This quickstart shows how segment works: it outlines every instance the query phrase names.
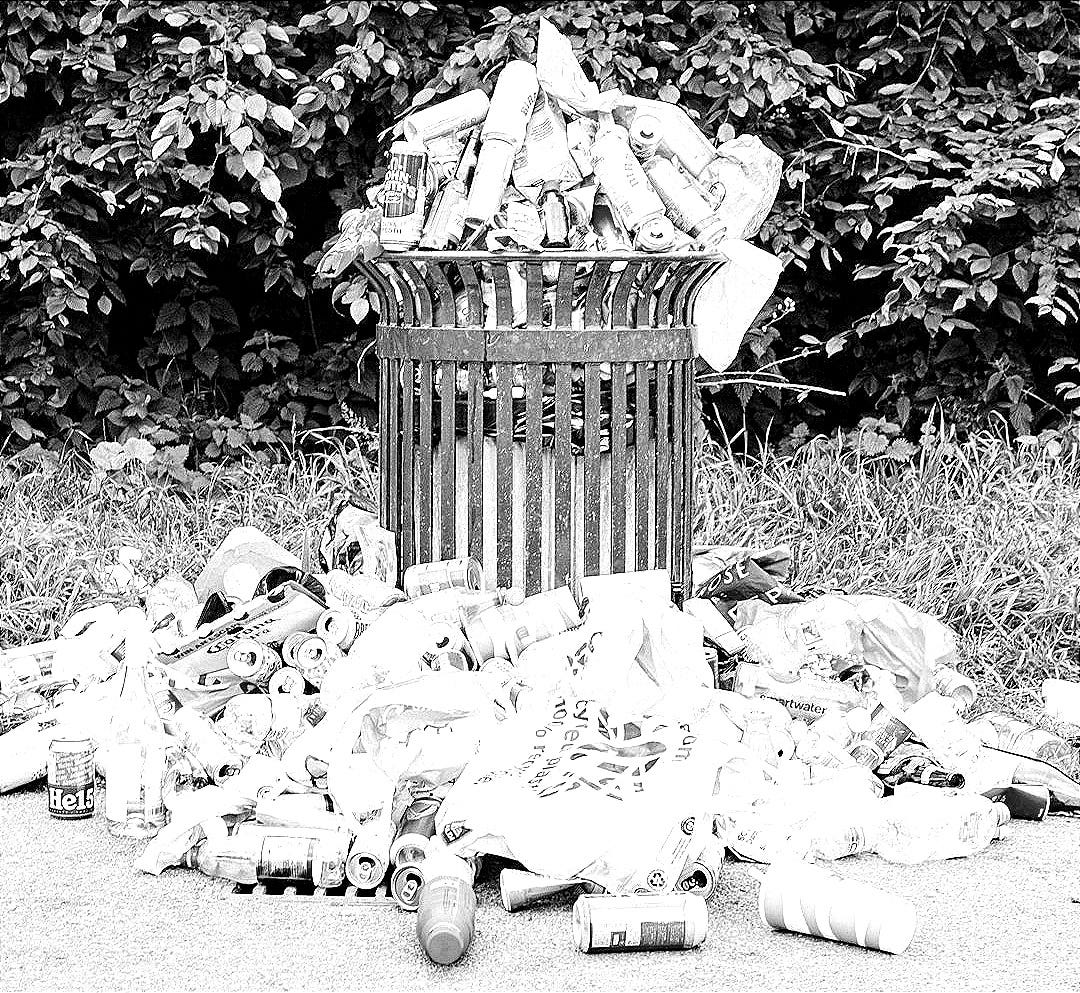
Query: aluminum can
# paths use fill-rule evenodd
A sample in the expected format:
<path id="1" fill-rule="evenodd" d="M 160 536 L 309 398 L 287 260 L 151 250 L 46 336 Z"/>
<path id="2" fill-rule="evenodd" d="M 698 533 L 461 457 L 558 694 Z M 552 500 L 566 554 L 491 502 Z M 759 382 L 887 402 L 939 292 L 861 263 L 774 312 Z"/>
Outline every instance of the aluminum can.
<path id="1" fill-rule="evenodd" d="M 706 245 L 715 243 L 723 239 L 726 230 L 722 222 L 717 219 L 715 210 L 689 175 L 679 170 L 671 160 L 659 155 L 655 155 L 644 162 L 644 168 L 650 182 L 664 204 L 668 216 L 677 227 Z"/>
<path id="2" fill-rule="evenodd" d="M 693 948 L 703 943 L 707 933 L 707 912 L 705 900 L 695 892 L 665 895 L 610 896 L 606 895 L 583 895 L 574 903 L 572 923 L 575 944 L 581 952 L 680 950 Z"/>
<path id="3" fill-rule="evenodd" d="M 425 214 L 427 154 L 423 147 L 406 141 L 396 141 L 391 146 L 383 191 L 382 218 L 380 230 L 380 241 L 384 249 L 392 251 L 406 250 L 417 245 L 422 232 Z"/>
<path id="4" fill-rule="evenodd" d="M 444 135 L 462 131 L 481 123 L 487 117 L 490 102 L 486 93 L 479 89 L 474 89 L 453 98 L 425 108 L 410 115 L 401 122 L 403 136 L 410 142 L 424 142 Z"/>
<path id="5" fill-rule="evenodd" d="M 895 715 L 879 704 L 873 711 L 870 727 L 854 741 L 849 749 L 849 754 L 860 764 L 872 769 L 876 767 L 895 750 L 912 736 L 912 731 Z"/>
<path id="6" fill-rule="evenodd" d="M 316 625 L 316 634 L 323 639 L 329 645 L 336 645 L 342 652 L 347 651 L 359 636 L 362 630 L 361 622 L 356 615 L 350 610 L 342 608 L 331 608 L 324 612 L 320 617 Z"/>
<path id="7" fill-rule="evenodd" d="M 316 687 L 320 686 L 327 670 L 334 659 L 325 640 L 317 635 L 305 634 L 290 645 L 289 661 L 303 676 L 305 680 Z"/>
<path id="8" fill-rule="evenodd" d="M 601 187 L 622 223 L 634 233 L 648 222 L 664 216 L 665 210 L 664 204 L 653 188 L 640 163 L 631 151 L 626 129 L 616 124 L 599 130 L 593 145 L 594 168 Z"/>
<path id="9" fill-rule="evenodd" d="M 568 588 L 563 587 L 527 597 L 518 605 L 506 604 L 483 611 L 466 623 L 465 632 L 475 660 L 481 667 L 491 658 L 505 658 L 515 663 L 520 652 L 535 642 L 580 626 L 581 616 Z"/>
<path id="10" fill-rule="evenodd" d="M 405 570 L 403 577 L 403 587 L 409 599 L 441 590 L 454 587 L 480 591 L 483 587 L 483 570 L 481 565 L 474 557 L 452 559 L 414 565 Z"/>
<path id="11" fill-rule="evenodd" d="M 435 832 L 435 819 L 442 801 L 434 797 L 423 796 L 415 798 L 405 811 L 395 839 L 390 849 L 390 859 L 395 864 L 409 862 L 419 863 L 425 858 L 428 842 Z"/>
<path id="12" fill-rule="evenodd" d="M 95 809 L 95 776 L 94 745 L 89 738 L 75 739 L 54 739 L 49 746 L 47 772 L 48 811 L 51 816 L 58 819 L 80 819 L 92 817 Z"/>
<path id="13" fill-rule="evenodd" d="M 271 678 L 268 684 L 268 693 L 273 694 L 285 694 L 297 696 L 302 696 L 306 688 L 306 681 L 301 673 L 296 669 L 290 666 L 282 666 Z"/>
<path id="14" fill-rule="evenodd" d="M 266 685 L 270 678 L 283 664 L 281 656 L 266 644 L 250 638 L 241 638 L 236 641 L 230 649 L 228 655 L 228 665 L 230 670 L 242 679 L 261 685 Z"/>

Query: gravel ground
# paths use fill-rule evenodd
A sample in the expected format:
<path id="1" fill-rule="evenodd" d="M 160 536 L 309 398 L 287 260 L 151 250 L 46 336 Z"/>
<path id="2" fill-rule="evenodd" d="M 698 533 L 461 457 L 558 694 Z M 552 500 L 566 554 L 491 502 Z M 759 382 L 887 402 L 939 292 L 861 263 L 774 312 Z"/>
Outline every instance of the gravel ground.
<path id="1" fill-rule="evenodd" d="M 58 822 L 47 817 L 43 787 L 0 798 L 0 837 L 6 838 L 0 926 L 4 989 L 296 989 L 570 989 L 897 989 L 1080 988 L 1080 818 L 1054 817 L 1042 824 L 1018 823 L 1011 837 L 975 858 L 911 867 L 893 866 L 868 855 L 839 863 L 839 872 L 911 898 L 919 910 L 919 927 L 909 952 L 897 957 L 767 929 L 756 917 L 756 884 L 747 867 L 729 863 L 721 888 L 710 902 L 709 936 L 703 948 L 689 952 L 586 957 L 571 947 L 569 905 L 509 915 L 500 908 L 495 881 L 481 879 L 476 939 L 465 961 L 451 969 L 430 966 L 414 940 L 415 918 L 390 907 L 336 907 L 317 902 L 233 895 L 224 884 L 185 870 L 169 870 L 158 879 L 133 869 L 137 847 L 108 837 L 100 811 L 93 822 Z"/>

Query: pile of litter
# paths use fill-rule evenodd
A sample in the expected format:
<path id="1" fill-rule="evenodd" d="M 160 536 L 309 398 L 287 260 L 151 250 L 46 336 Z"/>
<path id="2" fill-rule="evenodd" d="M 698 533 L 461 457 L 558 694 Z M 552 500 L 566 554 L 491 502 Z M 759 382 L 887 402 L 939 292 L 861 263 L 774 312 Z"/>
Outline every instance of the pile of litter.
<path id="1" fill-rule="evenodd" d="M 543 310 L 550 317 L 560 273 L 557 258 L 573 250 L 583 258 L 616 254 L 624 261 L 608 261 L 605 272 L 620 273 L 626 265 L 625 253 L 704 253 L 721 264 L 701 288 L 697 308 L 711 319 L 698 329 L 697 350 L 718 371 L 727 367 L 747 330 L 775 287 L 782 267 L 778 258 L 746 241 L 757 234 L 777 195 L 782 171 L 780 157 L 751 134 L 713 144 L 677 104 L 596 88 L 577 62 L 570 42 L 548 21 L 540 19 L 536 64 L 511 59 L 497 76 L 491 95 L 478 88 L 412 113 L 393 127 L 384 178 L 366 193 L 370 206 L 352 207 L 341 215 L 338 235 L 319 262 L 320 274 L 336 280 L 355 263 L 414 249 L 436 253 L 416 261 L 423 271 L 429 259 L 480 249 L 492 253 L 543 253 Z M 514 326 L 525 325 L 527 309 L 525 277 L 518 267 L 510 265 L 506 289 Z M 438 280 L 449 280 L 460 325 L 472 314 L 469 286 L 454 267 L 445 267 Z M 580 328 L 590 270 L 577 273 L 571 324 Z M 351 282 L 365 278 L 355 272 L 338 288 L 348 301 L 361 300 Z M 497 313 L 483 281 L 485 322 L 490 327 Z M 609 314 L 614 281 L 600 305 Z"/>
<path id="2" fill-rule="evenodd" d="M 902 863 L 975 855 L 1003 836 L 1006 821 L 1080 808 L 1080 752 L 1059 737 L 996 713 L 965 721 L 977 688 L 957 670 L 953 633 L 934 619 L 883 596 L 801 597 L 788 586 L 789 550 L 710 547 L 694 554 L 694 596 L 681 611 L 670 602 L 668 575 L 660 570 L 591 578 L 525 598 L 518 589 L 484 589 L 481 568 L 472 558 L 412 566 L 398 580 L 393 537 L 366 511 L 347 503 L 330 521 L 312 569 L 253 527 L 232 531 L 193 583 L 173 574 L 147 585 L 129 556 L 110 577 L 141 606 L 100 603 L 77 613 L 53 641 L 0 652 L 0 789 L 7 791 L 46 778 L 48 812 L 73 820 L 95 814 L 95 766 L 105 782 L 104 816 L 112 834 L 148 840 L 137 866 L 150 874 L 185 866 L 238 884 L 386 893 L 417 918 L 418 939 L 434 962 L 453 963 L 466 954 L 475 924 L 474 878 L 483 858 L 499 859 L 503 904 L 512 913 L 542 900 L 574 898 L 573 931 L 578 948 L 691 948 L 706 939 L 706 905 L 728 856 L 771 866 L 761 879 L 760 908 L 765 924 L 894 952 L 904 951 L 915 932 L 916 909 L 904 898 L 839 878 L 825 863 L 865 851 Z M 1080 685 L 1047 680 L 1048 712 L 1080 722 Z"/>

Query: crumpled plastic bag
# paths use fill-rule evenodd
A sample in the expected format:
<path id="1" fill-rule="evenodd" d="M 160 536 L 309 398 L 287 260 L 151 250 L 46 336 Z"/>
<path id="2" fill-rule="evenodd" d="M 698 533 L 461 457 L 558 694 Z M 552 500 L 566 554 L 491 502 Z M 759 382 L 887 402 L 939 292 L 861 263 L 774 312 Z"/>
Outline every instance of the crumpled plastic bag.
<path id="1" fill-rule="evenodd" d="M 536 699 L 481 740 L 480 750 L 449 791 L 437 817 L 437 831 L 458 853 L 489 852 L 509 855 L 534 872 L 562 878 L 582 878 L 596 883 L 613 893 L 672 891 L 686 862 L 698 853 L 711 826 L 709 816 L 719 745 L 709 719 L 689 720 L 673 712 L 644 715 L 610 709 L 601 700 L 554 695 Z"/>
<path id="2" fill-rule="evenodd" d="M 932 691 L 934 673 L 943 666 L 954 666 L 958 660 L 954 632 L 935 618 L 885 596 L 864 594 L 860 595 L 827 595 L 797 604 L 771 605 L 756 601 L 745 601 L 736 607 L 737 629 L 750 646 L 750 655 L 779 672 L 796 672 L 804 665 L 818 667 L 825 662 L 837 673 L 855 669 L 878 669 L 893 674 L 897 689 L 907 706 Z"/>
<path id="3" fill-rule="evenodd" d="M 800 602 L 804 599 L 786 586 L 791 570 L 792 551 L 789 545 L 784 544 L 765 549 L 758 549 L 740 546 L 695 546 L 691 566 L 694 596 L 714 600 L 721 611 L 728 615 L 730 605 L 742 600 L 757 598 L 771 604 Z"/>
<path id="4" fill-rule="evenodd" d="M 666 571 L 588 578 L 582 584 L 589 603 L 587 616 L 582 626 L 531 644 L 518 658 L 514 675 L 521 684 L 538 693 L 549 694 L 561 688 L 580 697 L 604 699 L 609 706 L 642 713 L 658 706 L 668 693 L 694 692 L 711 685 L 711 673 L 705 660 L 702 627 L 698 620 L 676 609 L 670 599 L 670 582 Z"/>
<path id="5" fill-rule="evenodd" d="M 715 249 L 728 259 L 703 285 L 696 299 L 693 333 L 695 351 L 717 372 L 725 371 L 734 360 L 745 336 L 776 287 L 783 265 L 777 257 L 742 240 L 723 240 Z"/>

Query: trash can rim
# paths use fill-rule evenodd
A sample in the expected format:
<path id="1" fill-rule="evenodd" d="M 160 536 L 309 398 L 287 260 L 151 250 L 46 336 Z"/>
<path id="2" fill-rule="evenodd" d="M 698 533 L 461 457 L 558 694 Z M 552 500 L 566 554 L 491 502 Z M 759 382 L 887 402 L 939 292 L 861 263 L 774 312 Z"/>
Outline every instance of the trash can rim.
<path id="1" fill-rule="evenodd" d="M 413 261 L 439 261 L 443 262 L 459 260 L 496 262 L 505 261 L 541 262 L 545 261 L 616 262 L 670 261 L 727 262 L 727 256 L 720 251 L 647 252 L 624 251 L 620 252 L 588 252 L 559 249 L 552 249 L 536 252 L 434 251 L 417 250 L 397 252 L 383 252 L 368 263 L 390 262 L 394 260 Z"/>

